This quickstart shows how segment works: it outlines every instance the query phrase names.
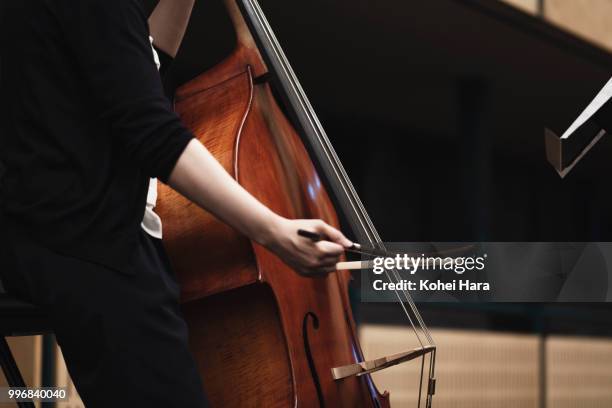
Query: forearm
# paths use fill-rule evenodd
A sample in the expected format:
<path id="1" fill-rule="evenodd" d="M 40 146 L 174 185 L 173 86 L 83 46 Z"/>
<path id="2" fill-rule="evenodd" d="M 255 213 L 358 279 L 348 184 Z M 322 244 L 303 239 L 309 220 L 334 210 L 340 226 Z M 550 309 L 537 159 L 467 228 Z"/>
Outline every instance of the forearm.
<path id="1" fill-rule="evenodd" d="M 151 34 L 155 41 L 155 45 L 169 55 L 175 58 L 185 33 L 195 1 L 196 0 L 160 0 L 149 19 L 149 25 Z"/>
<path id="2" fill-rule="evenodd" d="M 195 139 L 190 142 L 178 161 L 168 180 L 169 185 L 195 203 L 252 239 L 262 244 L 266 244 L 274 226 L 280 217 L 274 213 L 256 199 L 236 182 L 202 144 Z"/>

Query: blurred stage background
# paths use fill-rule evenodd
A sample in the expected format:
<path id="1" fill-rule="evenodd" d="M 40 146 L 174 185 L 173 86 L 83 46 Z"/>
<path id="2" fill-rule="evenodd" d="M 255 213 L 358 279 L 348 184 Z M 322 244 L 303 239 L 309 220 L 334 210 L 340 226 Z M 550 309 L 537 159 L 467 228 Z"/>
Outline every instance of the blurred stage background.
<path id="1" fill-rule="evenodd" d="M 312 0 L 305 2 L 261 0 L 262 6 L 384 240 L 391 241 L 612 241 L 612 197 L 609 178 L 612 173 L 612 141 L 608 136 L 566 180 L 561 181 L 544 158 L 543 127 L 562 132 L 612 73 L 612 0 Z M 606 303 L 590 304 L 423 304 L 419 306 L 439 346 L 435 408 L 612 408 L 612 308 Z M 232 39 L 215 1 L 200 0 L 183 48 L 171 75 L 179 85 L 217 62 L 231 50 Z M 406 350 L 414 343 L 397 305 L 357 303 L 356 313 L 366 359 Z M 60 357 L 51 342 L 36 337 L 10 339 L 29 384 L 70 384 Z M 412 362 L 374 375 L 380 390 L 389 389 L 394 407 L 413 407 L 419 364 Z M 57 407 L 74 408 L 82 406 L 73 391 L 74 401 Z M 155 0 L 146 0 L 149 9 Z"/>

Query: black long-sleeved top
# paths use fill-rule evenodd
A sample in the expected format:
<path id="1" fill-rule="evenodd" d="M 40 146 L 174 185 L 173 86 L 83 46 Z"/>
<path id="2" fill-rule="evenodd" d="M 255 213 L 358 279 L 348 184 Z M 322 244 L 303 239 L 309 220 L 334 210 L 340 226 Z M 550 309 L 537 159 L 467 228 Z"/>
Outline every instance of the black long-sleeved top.
<path id="1" fill-rule="evenodd" d="M 149 176 L 166 180 L 183 150 L 193 136 L 181 123 L 164 95 L 159 74 L 153 60 L 146 16 L 137 0 L 2 0 L 4 8 L 0 25 L 1 62 L 0 159 L 6 172 L 0 180 L 0 233 L 6 238 L 15 233 L 23 233 L 60 252 L 92 261 L 126 272 L 130 272 L 130 257 L 137 242 L 144 210 Z"/>

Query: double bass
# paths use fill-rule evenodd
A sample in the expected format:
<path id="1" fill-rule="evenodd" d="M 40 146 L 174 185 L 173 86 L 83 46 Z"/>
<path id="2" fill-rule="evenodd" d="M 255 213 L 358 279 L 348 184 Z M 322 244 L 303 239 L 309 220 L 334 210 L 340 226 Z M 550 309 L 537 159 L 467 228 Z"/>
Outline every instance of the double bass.
<path id="1" fill-rule="evenodd" d="M 161 186 L 157 210 L 165 222 L 164 243 L 182 288 L 181 306 L 190 331 L 190 346 L 202 376 L 205 390 L 212 407 L 390 407 L 389 394 L 378 391 L 368 373 L 411 359 L 422 357 L 418 405 L 430 406 L 434 389 L 435 345 L 410 295 L 405 292 L 395 292 L 420 346 L 400 355 L 365 362 L 360 348 L 348 296 L 350 272 L 342 271 L 314 278 L 300 276 L 271 252 L 250 240 L 169 188 Z M 317 218 L 339 228 L 338 212 L 342 214 L 358 241 L 384 251 L 381 240 L 365 210 L 261 9 L 255 0 L 223 0 L 234 27 L 237 41 L 234 51 L 220 63 L 179 88 L 175 96 L 175 109 L 183 121 L 224 167 L 243 187 L 269 208 L 287 218 Z M 390 281 L 399 280 L 392 270 L 387 276 Z"/>

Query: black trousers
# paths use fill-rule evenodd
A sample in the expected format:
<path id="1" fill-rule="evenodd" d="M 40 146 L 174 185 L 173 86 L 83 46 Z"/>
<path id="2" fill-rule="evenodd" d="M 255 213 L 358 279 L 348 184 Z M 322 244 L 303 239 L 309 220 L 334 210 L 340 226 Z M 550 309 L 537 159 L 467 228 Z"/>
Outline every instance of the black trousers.
<path id="1" fill-rule="evenodd" d="M 59 254 L 24 238 L 14 239 L 0 247 L 0 273 L 6 288 L 10 293 L 41 306 L 49 313 L 58 343 L 61 348 L 70 374 L 87 408 L 154 407 L 207 407 L 200 376 L 188 347 L 187 328 L 179 309 L 179 289 L 160 241 L 142 232 L 140 246 L 134 258 L 137 266 L 135 274 L 124 274 L 99 265 Z"/>

